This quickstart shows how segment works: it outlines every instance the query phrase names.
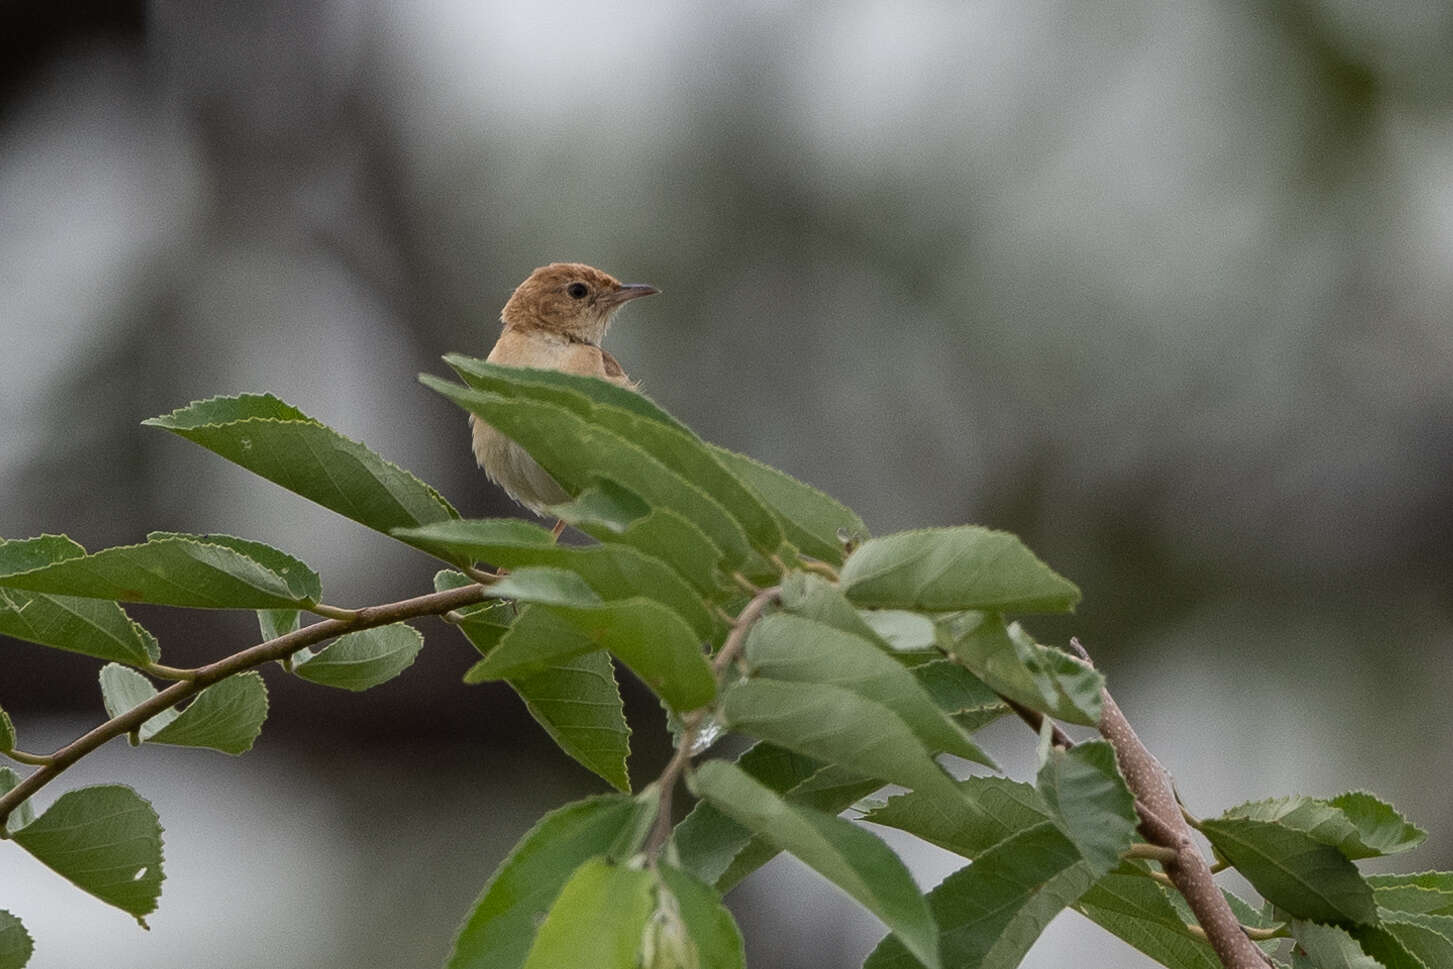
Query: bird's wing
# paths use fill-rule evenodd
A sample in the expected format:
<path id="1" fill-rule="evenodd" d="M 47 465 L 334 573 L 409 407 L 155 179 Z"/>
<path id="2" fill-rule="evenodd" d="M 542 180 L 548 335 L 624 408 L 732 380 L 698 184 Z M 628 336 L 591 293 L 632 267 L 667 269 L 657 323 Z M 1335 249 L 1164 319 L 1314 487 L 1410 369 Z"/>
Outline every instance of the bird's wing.
<path id="1" fill-rule="evenodd" d="M 600 377 L 620 386 L 634 389 L 636 385 L 626 374 L 620 364 L 613 355 L 603 349 L 591 344 L 575 344 L 571 348 L 568 358 L 559 369 L 573 373 Z"/>

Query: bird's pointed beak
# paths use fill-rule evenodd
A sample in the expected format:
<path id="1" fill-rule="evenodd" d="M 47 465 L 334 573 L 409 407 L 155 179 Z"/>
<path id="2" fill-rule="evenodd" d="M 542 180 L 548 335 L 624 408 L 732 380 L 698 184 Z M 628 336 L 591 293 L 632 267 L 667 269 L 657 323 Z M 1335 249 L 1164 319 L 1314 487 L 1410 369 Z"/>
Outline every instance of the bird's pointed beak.
<path id="1" fill-rule="evenodd" d="M 621 285 L 620 289 L 609 298 L 612 303 L 621 304 L 642 297 L 659 294 L 660 290 L 648 284 L 631 283 Z"/>

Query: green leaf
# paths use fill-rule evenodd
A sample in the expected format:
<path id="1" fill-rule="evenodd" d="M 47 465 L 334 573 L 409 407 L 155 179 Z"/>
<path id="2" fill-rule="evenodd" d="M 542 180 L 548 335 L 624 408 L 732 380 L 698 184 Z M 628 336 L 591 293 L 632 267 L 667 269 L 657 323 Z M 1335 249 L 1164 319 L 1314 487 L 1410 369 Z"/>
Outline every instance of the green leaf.
<path id="1" fill-rule="evenodd" d="M 788 541 L 807 554 L 836 565 L 843 563 L 843 546 L 840 533 L 862 539 L 867 537 L 868 531 L 859 516 L 827 495 L 779 470 L 741 454 L 713 445 L 711 449 L 725 467 L 755 490 L 775 514 Z"/>
<path id="2" fill-rule="evenodd" d="M 639 969 L 643 937 L 654 907 L 655 877 L 649 870 L 616 865 L 603 858 L 593 858 L 583 863 L 570 877 L 541 925 L 524 965 L 525 969 L 579 969 L 583 960 L 600 969 Z"/>
<path id="3" fill-rule="evenodd" d="M 883 786 L 882 782 L 872 778 L 868 778 L 837 765 L 825 765 L 811 776 L 788 790 L 784 797 L 788 802 L 834 816 L 851 807 Z M 726 892 L 776 856 L 779 850 L 770 840 L 760 836 L 755 836 L 732 860 L 730 865 L 714 885 L 719 891 Z"/>
<path id="4" fill-rule="evenodd" d="M 946 966 L 1009 969 L 1017 964 L 1046 926 L 1062 909 L 1076 901 L 1094 883 L 1094 876 L 1071 842 L 1052 824 L 1047 823 L 1020 832 L 983 854 L 972 864 L 947 877 L 927 898 L 940 931 L 940 947 Z M 864 969 L 911 969 L 921 963 L 893 937 L 885 938 L 864 963 Z"/>
<path id="5" fill-rule="evenodd" d="M 267 609 L 258 611 L 259 627 L 263 641 L 269 641 L 300 629 L 301 614 L 299 610 L 293 609 Z"/>
<path id="6" fill-rule="evenodd" d="M 595 378 L 490 364 L 456 356 L 448 361 L 473 389 L 511 399 L 525 399 L 566 408 L 585 420 L 632 443 L 670 469 L 711 495 L 743 528 L 756 547 L 765 554 L 776 553 L 784 539 L 777 519 L 753 490 L 731 473 L 696 435 L 635 392 Z"/>
<path id="7" fill-rule="evenodd" d="M 237 756 L 250 750 L 266 719 L 268 704 L 266 688 L 260 675 L 255 672 L 245 672 L 228 677 L 201 691 L 184 710 L 169 708 L 145 721 L 138 734 L 143 741 L 177 746 L 206 747 Z M 145 677 L 134 671 L 116 664 L 109 664 L 101 670 L 100 679 L 105 707 L 113 718 L 156 696 L 157 691 Z"/>
<path id="8" fill-rule="evenodd" d="M 155 909 L 163 878 L 161 828 L 155 810 L 128 786 L 104 785 L 71 790 L 61 795 L 46 811 L 11 835 L 12 840 L 44 864 L 86 892 L 129 913 L 145 926 L 144 916 Z"/>
<path id="9" fill-rule="evenodd" d="M 691 710 L 709 703 L 715 694 L 715 678 L 693 630 L 679 615 L 656 602 L 641 597 L 594 604 L 595 594 L 576 574 L 550 568 L 529 568 L 514 572 L 490 587 L 491 594 L 537 604 L 531 613 L 539 613 L 528 626 L 517 621 L 495 649 L 466 673 L 466 682 L 517 678 L 537 673 L 588 651 L 606 649 L 620 659 L 675 710 Z"/>
<path id="10" fill-rule="evenodd" d="M 937 929 L 925 901 L 902 862 L 887 846 L 865 830 L 839 818 L 788 802 L 735 766 L 722 761 L 711 761 L 696 768 L 691 782 L 695 792 L 726 814 L 800 859 L 882 920 L 904 947 L 931 969 L 939 967 Z"/>
<path id="11" fill-rule="evenodd" d="M 595 651 L 571 658 L 531 675 L 506 681 L 525 703 L 530 714 L 565 753 L 618 789 L 629 791 L 628 765 L 630 729 L 627 723 L 612 661 L 606 653 Z M 457 626 L 482 655 L 489 655 L 517 621 L 525 624 L 527 637 L 529 625 L 537 620 L 536 610 L 529 605 L 520 610 L 511 602 L 495 602 L 466 608 Z M 444 571 L 434 577 L 437 591 L 470 584 L 474 581 L 459 573 Z M 582 637 L 572 629 L 557 630 L 559 621 L 539 611 L 552 630 L 569 637 Z"/>
<path id="12" fill-rule="evenodd" d="M 4 709 L 0 707 L 0 753 L 8 753 L 14 749 L 17 739 L 12 720 Z"/>
<path id="13" fill-rule="evenodd" d="M 1291 928 L 1296 945 L 1292 954 L 1292 969 L 1382 969 L 1380 962 L 1363 952 L 1356 939 L 1341 928 L 1299 920 L 1291 922 Z"/>
<path id="14" fill-rule="evenodd" d="M 957 782 L 961 795 L 951 800 L 920 792 L 897 795 L 864 816 L 865 821 L 899 829 L 971 860 L 1017 833 L 1042 824 L 1052 816 L 1032 786 L 1001 777 L 970 777 Z"/>
<path id="15" fill-rule="evenodd" d="M 172 532 L 154 531 L 147 534 L 148 543 L 172 539 L 198 541 L 231 549 L 269 569 L 283 580 L 292 596 L 300 602 L 318 602 L 322 597 L 320 576 L 314 570 L 296 558 L 264 543 L 232 536 L 212 533 L 197 535 Z"/>
<path id="16" fill-rule="evenodd" d="M 1321 922 L 1363 923 L 1377 920 L 1372 891 L 1353 864 L 1337 850 L 1304 832 L 1278 822 L 1236 818 L 1203 820 L 1200 829 L 1212 843 L 1265 898 L 1294 917 Z"/>
<path id="17" fill-rule="evenodd" d="M 428 551 L 443 551 L 454 558 L 481 559 L 497 566 L 513 569 L 532 566 L 544 566 L 568 570 L 582 577 L 600 598 L 608 601 L 643 596 L 656 600 L 681 615 L 702 639 L 714 637 L 721 629 L 721 623 L 709 612 L 696 592 L 666 563 L 629 547 L 614 544 L 583 547 L 557 546 L 547 529 L 515 519 L 492 519 L 442 522 L 420 528 L 398 530 L 398 536 Z"/>
<path id="18" fill-rule="evenodd" d="M 115 547 L 80 557 L 72 557 L 31 570 L 0 575 L 0 586 L 50 594 L 201 608 L 274 608 L 312 605 L 314 601 L 293 591 L 300 577 L 281 574 L 265 563 L 233 546 L 266 546 L 230 538 L 224 545 L 214 539 L 160 533 L 144 544 Z M 265 557 L 272 561 L 296 561 L 272 548 Z"/>
<path id="19" fill-rule="evenodd" d="M 674 830 L 672 836 L 676 854 L 685 869 L 722 891 L 728 890 L 718 881 L 753 838 L 752 832 L 704 801 L 699 801 Z M 742 753 L 735 762 L 738 768 L 776 793 L 784 794 L 822 769 L 822 763 L 776 745 L 760 741 Z"/>
<path id="20" fill-rule="evenodd" d="M 113 718 L 120 716 L 155 696 L 158 692 L 150 680 L 139 672 L 112 662 L 99 671 L 99 681 L 104 705 L 109 716 Z M 169 707 L 143 723 L 139 732 L 140 739 L 146 740 L 157 730 L 175 720 L 180 713 L 175 707 Z"/>
<path id="21" fill-rule="evenodd" d="M 27 798 L 12 810 L 5 824 L 5 832 L 13 832 L 18 830 L 31 822 L 35 818 L 31 799 Z M 21 783 L 20 776 L 10 767 L 0 767 L 0 797 L 12 790 Z"/>
<path id="22" fill-rule="evenodd" d="M 1405 951 L 1428 967 L 1453 967 L 1453 917 L 1379 910 L 1380 923 L 1377 929 L 1393 936 Z M 1381 949 L 1390 948 L 1380 939 L 1368 945 L 1366 927 L 1358 927 L 1352 931 L 1362 939 L 1364 949 L 1374 953 Z"/>
<path id="23" fill-rule="evenodd" d="M 412 665 L 423 645 L 422 635 L 405 623 L 401 622 L 347 633 L 339 637 L 323 650 L 294 664 L 293 672 L 301 678 L 319 684 L 354 691 L 362 691 L 389 681 Z"/>
<path id="24" fill-rule="evenodd" d="M 690 429 L 640 391 L 623 387 L 595 377 L 568 373 L 556 370 L 505 366 L 455 353 L 448 353 L 442 358 L 460 377 L 465 383 L 474 389 L 505 394 L 528 391 L 547 401 L 577 408 L 579 413 L 589 413 L 574 398 L 583 397 L 596 404 L 608 405 L 673 429 L 690 434 Z M 553 395 L 546 392 L 552 389 L 557 392 Z"/>
<path id="25" fill-rule="evenodd" d="M 147 738 L 150 742 L 181 746 L 206 747 L 237 756 L 250 750 L 266 719 L 268 708 L 267 691 L 261 676 L 255 670 L 231 676 L 203 690 L 174 720 L 158 728 Z"/>
<path id="26" fill-rule="evenodd" d="M 550 514 L 578 528 L 594 527 L 613 535 L 621 535 L 634 523 L 650 514 L 652 507 L 638 495 L 611 479 L 597 476 L 591 484 L 570 500 L 549 507 Z"/>
<path id="27" fill-rule="evenodd" d="M 1359 925 L 1350 929 L 1350 933 L 1358 942 L 1364 953 L 1373 957 L 1382 969 L 1442 969 L 1448 964 L 1444 962 L 1427 963 L 1410 949 L 1399 935 L 1395 934 L 1388 925 Z"/>
<path id="28" fill-rule="evenodd" d="M 1453 917 L 1380 911 L 1383 926 L 1400 940 L 1407 949 L 1429 966 L 1453 966 Z"/>
<path id="29" fill-rule="evenodd" d="M 1422 914 L 1453 915 L 1453 872 L 1430 871 L 1413 874 L 1379 874 L 1364 876 L 1373 890 L 1375 901 L 1380 908 Z"/>
<path id="30" fill-rule="evenodd" d="M 731 567 L 746 567 L 754 555 L 746 531 L 730 513 L 701 487 L 665 465 L 631 439 L 597 425 L 564 407 L 527 399 L 510 398 L 457 386 L 424 374 L 420 381 L 479 417 L 520 445 L 571 495 L 578 495 L 602 476 L 616 481 L 652 505 L 671 509 L 698 526 L 724 552 Z"/>
<path id="31" fill-rule="evenodd" d="M 742 939 L 735 922 L 715 890 L 692 875 L 663 863 L 657 867 L 657 873 L 676 905 L 680 923 L 691 943 L 691 949 L 697 961 L 692 963 L 680 962 L 673 964 L 683 966 L 690 965 L 705 969 L 745 969 L 745 958 Z M 663 960 L 657 964 L 664 967 L 674 965 Z"/>
<path id="32" fill-rule="evenodd" d="M 704 596 L 716 596 L 723 590 L 725 580 L 719 569 L 724 557 L 719 547 L 698 527 L 679 514 L 666 508 L 652 508 L 632 492 L 606 478 L 596 476 L 591 487 L 581 492 L 573 502 L 550 507 L 551 513 L 601 542 L 628 546 L 667 563 Z"/>
<path id="33" fill-rule="evenodd" d="M 362 524 L 383 532 L 458 517 L 454 509 L 437 491 L 403 469 L 270 395 L 245 395 L 200 401 L 168 414 L 141 422 L 146 425 L 162 427 L 198 444 L 280 486 Z"/>
<path id="34" fill-rule="evenodd" d="M 33 942 L 20 920 L 7 911 L 0 909 L 0 969 L 23 969 L 33 952 Z"/>
<path id="35" fill-rule="evenodd" d="M 826 684 L 843 687 L 896 713 L 930 753 L 946 752 L 993 767 L 993 760 L 967 737 L 951 719 L 940 711 L 912 673 L 868 640 L 793 614 L 779 613 L 762 618 L 753 628 L 746 643 L 746 660 L 754 675 L 770 680 Z"/>
<path id="36" fill-rule="evenodd" d="M 823 761 L 839 764 L 855 772 L 915 789 L 938 792 L 951 800 L 958 795 L 952 778 L 935 762 L 902 719 L 887 707 L 838 686 L 815 683 L 792 683 L 770 680 L 746 680 L 728 688 L 721 705 L 722 718 L 731 728 Z"/>
<path id="37" fill-rule="evenodd" d="M 155 640 L 114 602 L 97 599 L 32 593 L 0 588 L 0 633 L 21 640 L 79 653 L 101 659 L 144 666 L 156 653 Z"/>
<path id="38" fill-rule="evenodd" d="M 1060 651 L 1034 643 L 1016 624 L 1007 628 L 999 614 L 968 612 L 940 624 L 940 642 L 954 657 L 994 691 L 1024 705 L 1062 720 L 1085 725 L 1098 724 L 1104 678 L 1099 672 Z"/>
<path id="39" fill-rule="evenodd" d="M 1329 800 L 1304 797 L 1286 797 L 1247 803 L 1227 810 L 1222 816 L 1277 822 L 1304 832 L 1321 842 L 1336 847 L 1349 859 L 1360 859 L 1409 850 L 1426 840 L 1426 832 L 1405 821 L 1390 805 L 1365 792 L 1350 792 Z"/>
<path id="40" fill-rule="evenodd" d="M 896 653 L 905 654 L 930 651 L 938 648 L 938 628 L 933 618 L 923 613 L 892 609 L 879 610 L 859 610 L 860 618 L 874 630 L 875 635 Z"/>
<path id="41" fill-rule="evenodd" d="M 912 675 L 929 694 L 939 709 L 951 714 L 976 714 L 986 717 L 985 723 L 1007 712 L 1008 708 L 994 691 L 960 664 L 947 660 L 925 662 L 911 668 Z"/>
<path id="42" fill-rule="evenodd" d="M 1404 852 L 1420 845 L 1427 839 L 1427 832 L 1408 822 L 1395 808 L 1370 793 L 1363 791 L 1352 791 L 1335 796 L 1327 803 L 1342 812 L 1357 830 L 1358 834 L 1355 850 L 1366 854 L 1353 854 L 1348 857 L 1369 857 Z M 1349 849 L 1349 844 L 1345 841 L 1338 844 L 1346 854 Z"/>
<path id="43" fill-rule="evenodd" d="M 115 603 L 80 597 L 52 595 L 0 588 L 0 634 L 35 643 L 80 653 L 102 659 L 143 665 L 159 653 L 153 637 L 134 621 Z M 0 574 L 32 571 L 64 560 L 84 557 L 85 549 L 65 536 L 46 535 L 30 540 L 0 541 Z"/>
<path id="44" fill-rule="evenodd" d="M 574 802 L 545 815 L 519 842 L 492 875 L 457 936 L 445 969 L 517 969 L 524 964 L 539 924 L 573 872 L 586 860 L 607 852 L 623 831 L 633 827 L 639 807 L 632 798 L 611 794 Z"/>
<path id="45" fill-rule="evenodd" d="M 873 643 L 884 649 L 891 648 L 864 619 L 860 613 L 843 595 L 838 587 L 819 576 L 802 572 L 791 572 L 780 583 L 780 603 L 783 611 L 810 619 Z M 924 618 L 928 632 L 928 646 L 934 643 L 932 621 Z"/>
<path id="46" fill-rule="evenodd" d="M 590 652 L 562 662 L 539 673 L 509 680 L 509 684 L 525 703 L 530 714 L 565 753 L 621 791 L 630 791 L 627 763 L 631 731 L 625 718 L 622 700 L 610 657 L 602 652 Z"/>
<path id="47" fill-rule="evenodd" d="M 841 585 L 848 598 L 859 606 L 945 612 L 974 609 L 1007 612 L 1058 612 L 1071 610 L 1080 598 L 1079 589 L 1047 567 L 1013 535 L 976 526 L 955 527 L 904 532 L 867 541 L 850 556 L 841 573 Z"/>
<path id="48" fill-rule="evenodd" d="M 496 598 L 566 607 L 588 607 L 600 604 L 603 600 L 582 577 L 568 570 L 550 567 L 531 567 L 512 571 L 489 586 L 490 594 Z"/>
<path id="49" fill-rule="evenodd" d="M 83 546 L 66 536 L 45 534 L 32 539 L 20 540 L 0 540 L 0 574 L 10 574 L 30 571 L 68 559 L 84 557 L 86 553 Z"/>
<path id="50" fill-rule="evenodd" d="M 1121 856 L 1136 839 L 1136 830 L 1139 820 L 1134 807 L 1134 799 L 1117 767 L 1113 748 L 1106 741 L 1092 741 L 1078 744 L 1069 750 L 1051 749 L 1038 774 L 1037 790 L 1057 825 L 1075 846 L 1097 878 L 1119 866 Z"/>
<path id="51" fill-rule="evenodd" d="M 1187 933 L 1186 921 L 1170 900 L 1165 888 L 1151 880 L 1142 868 L 1138 874 L 1131 874 L 1127 868 L 1108 874 L 1095 883 L 1075 904 L 1076 910 L 1122 940 L 1170 969 L 1220 969 L 1221 963 L 1207 942 L 1191 938 Z"/>

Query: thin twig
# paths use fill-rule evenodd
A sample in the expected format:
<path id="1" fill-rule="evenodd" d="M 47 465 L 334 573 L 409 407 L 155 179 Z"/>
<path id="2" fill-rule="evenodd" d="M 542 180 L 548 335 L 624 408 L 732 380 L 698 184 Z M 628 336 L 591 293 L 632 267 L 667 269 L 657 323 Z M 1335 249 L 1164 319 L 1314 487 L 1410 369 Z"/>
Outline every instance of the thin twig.
<path id="1" fill-rule="evenodd" d="M 686 714 L 674 754 L 656 781 L 659 793 L 657 816 L 644 848 L 645 854 L 654 862 L 668 841 L 673 826 L 671 814 L 674 790 L 691 759 L 698 730 L 712 709 L 708 705 Z M 730 667 L 743 648 L 748 633 L 768 605 L 780 599 L 781 586 L 773 586 L 759 591 L 737 616 L 725 641 L 713 660 L 712 669 L 717 681 L 719 691 Z"/>
<path id="2" fill-rule="evenodd" d="M 1028 725 L 1037 733 L 1041 731 L 1046 718 L 1043 714 L 1019 703 L 1002 694 L 997 694 L 1002 701 Z M 1074 741 L 1056 724 L 1051 721 L 1051 740 L 1053 745 L 1061 749 L 1068 750 L 1074 746 Z"/>
<path id="3" fill-rule="evenodd" d="M 352 621 L 327 619 L 256 645 L 193 671 L 193 678 L 177 682 L 120 715 L 110 719 L 51 755 L 48 761 L 0 798 L 0 833 L 9 815 L 18 805 L 44 787 L 75 762 L 112 739 L 138 730 L 146 721 L 225 678 L 272 661 L 283 659 L 303 648 L 331 639 L 348 631 L 371 628 L 428 615 L 435 615 L 485 600 L 487 591 L 480 585 L 472 585 L 395 602 L 358 609 Z"/>
<path id="4" fill-rule="evenodd" d="M 729 635 L 713 661 L 713 672 L 720 678 L 742 649 L 748 632 L 768 605 L 779 600 L 781 591 L 780 586 L 773 586 L 759 591 L 738 616 Z"/>

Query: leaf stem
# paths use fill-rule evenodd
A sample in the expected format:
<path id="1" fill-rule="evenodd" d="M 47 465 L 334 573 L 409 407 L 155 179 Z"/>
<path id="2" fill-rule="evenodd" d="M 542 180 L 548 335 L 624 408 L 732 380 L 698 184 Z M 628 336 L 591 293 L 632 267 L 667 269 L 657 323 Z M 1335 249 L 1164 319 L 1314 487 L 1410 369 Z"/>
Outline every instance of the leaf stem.
<path id="1" fill-rule="evenodd" d="M 1283 938 L 1290 938 L 1291 934 L 1284 925 L 1274 928 L 1259 928 L 1242 924 L 1240 927 L 1243 934 L 1249 939 L 1255 941 L 1268 941 Z M 1207 934 L 1201 926 L 1187 923 L 1184 927 L 1187 934 L 1202 941 L 1210 942 Z"/>
<path id="2" fill-rule="evenodd" d="M 461 567 L 461 571 L 476 582 L 483 586 L 489 585 L 497 581 L 502 578 L 504 573 L 494 573 L 471 565 Z"/>
<path id="3" fill-rule="evenodd" d="M 16 749 L 12 749 L 4 752 L 4 756 L 8 757 L 16 762 L 29 765 L 42 766 L 49 764 L 52 759 L 50 756 L 33 754 Z"/>
<path id="4" fill-rule="evenodd" d="M 333 606 L 319 602 L 309 607 L 309 611 L 326 618 L 343 622 L 353 622 L 360 613 L 356 610 Z"/>
<path id="5" fill-rule="evenodd" d="M 436 615 L 483 601 L 486 597 L 483 586 L 472 585 L 356 610 L 353 621 L 326 619 L 256 645 L 192 671 L 194 677 L 174 683 L 121 715 L 113 717 L 49 756 L 44 764 L 0 797 L 0 828 L 18 805 L 51 782 L 74 763 L 112 739 L 135 732 L 150 718 L 180 703 L 222 679 L 292 655 L 300 649 L 326 641 L 348 631 L 376 627 L 427 615 Z"/>
<path id="6" fill-rule="evenodd" d="M 745 592 L 750 595 L 755 595 L 761 591 L 758 587 L 739 571 L 733 571 L 731 575 L 732 580 Z"/>
<path id="7" fill-rule="evenodd" d="M 176 681 L 183 681 L 192 679 L 195 675 L 195 670 L 173 667 L 154 662 L 142 667 L 143 671 L 159 678 Z"/>
<path id="8" fill-rule="evenodd" d="M 1242 925 L 1242 929 L 1246 936 L 1255 941 L 1269 941 L 1275 939 L 1291 937 L 1291 933 L 1285 925 L 1272 928 L 1261 928 Z"/>
<path id="9" fill-rule="evenodd" d="M 1124 852 L 1124 857 L 1152 860 L 1164 863 L 1175 863 L 1178 859 L 1178 853 L 1172 849 L 1148 843 L 1134 843 Z"/>
<path id="10" fill-rule="evenodd" d="M 799 557 L 798 562 L 800 568 L 804 571 L 814 573 L 822 576 L 835 584 L 839 582 L 840 576 L 837 570 L 827 563 L 818 560 Z"/>

